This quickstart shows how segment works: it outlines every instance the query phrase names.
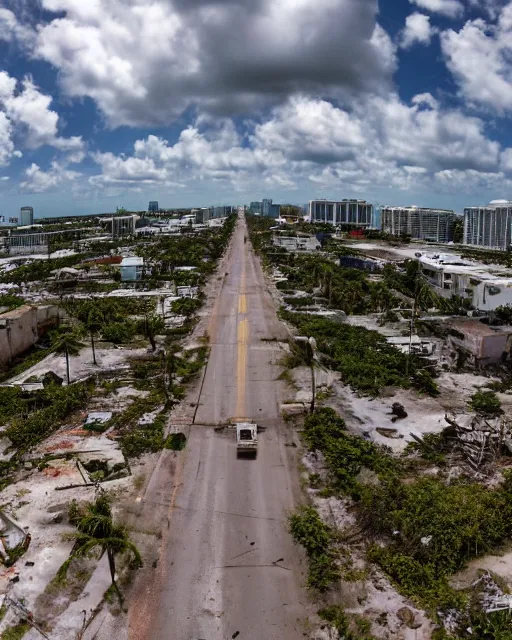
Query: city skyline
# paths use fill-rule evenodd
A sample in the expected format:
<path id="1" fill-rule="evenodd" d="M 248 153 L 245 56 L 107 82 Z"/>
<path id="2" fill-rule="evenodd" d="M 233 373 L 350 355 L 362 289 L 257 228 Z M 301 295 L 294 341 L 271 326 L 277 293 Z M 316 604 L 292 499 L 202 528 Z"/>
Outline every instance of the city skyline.
<path id="1" fill-rule="evenodd" d="M 75 213 L 89 214 L 115 210 L 118 205 L 143 210 L 152 199 L 167 207 L 191 207 L 268 197 L 277 202 L 304 203 L 312 199 L 350 197 L 388 205 L 450 208 L 461 214 L 465 207 L 483 205 L 496 198 L 512 198 L 511 63 L 506 53 L 512 24 L 512 3 L 501 0 L 380 0 L 322 0 L 314 5 L 266 0 L 250 3 L 240 0 L 235 12 L 231 2 L 193 2 L 194 11 L 181 1 L 133 0 L 128 11 L 122 0 L 101 0 L 86 9 L 73 0 L 5 1 L 0 11 L 2 65 L 0 69 L 0 214 L 9 217 L 30 201 L 37 217 Z"/>

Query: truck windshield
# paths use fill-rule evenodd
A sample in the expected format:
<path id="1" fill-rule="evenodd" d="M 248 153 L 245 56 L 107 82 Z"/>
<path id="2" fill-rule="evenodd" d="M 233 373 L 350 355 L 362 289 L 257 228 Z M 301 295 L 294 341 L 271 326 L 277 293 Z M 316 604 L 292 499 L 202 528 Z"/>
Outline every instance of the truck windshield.
<path id="1" fill-rule="evenodd" d="M 252 435 L 252 431 L 249 429 L 244 429 L 240 430 L 240 440 L 251 440 L 253 439 Z"/>

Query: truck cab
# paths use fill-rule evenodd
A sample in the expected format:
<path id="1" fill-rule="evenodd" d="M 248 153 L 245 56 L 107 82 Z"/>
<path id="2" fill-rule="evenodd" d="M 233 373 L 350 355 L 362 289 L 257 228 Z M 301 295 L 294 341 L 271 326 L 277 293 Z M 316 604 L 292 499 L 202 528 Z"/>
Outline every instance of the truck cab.
<path id="1" fill-rule="evenodd" d="M 237 449 L 237 456 L 249 456 L 256 457 L 257 455 L 258 442 L 257 433 L 257 425 L 253 423 L 236 423 Z"/>

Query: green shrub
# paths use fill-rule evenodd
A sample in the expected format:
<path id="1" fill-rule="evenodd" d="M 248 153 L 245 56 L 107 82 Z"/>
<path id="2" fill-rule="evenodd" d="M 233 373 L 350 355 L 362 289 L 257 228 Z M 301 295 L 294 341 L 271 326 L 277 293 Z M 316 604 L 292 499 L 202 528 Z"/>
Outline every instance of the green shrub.
<path id="1" fill-rule="evenodd" d="M 406 595 L 418 597 L 430 607 L 450 608 L 458 597 L 447 586 L 448 577 L 462 568 L 472 558 L 489 552 L 510 536 L 512 524 L 512 477 L 507 473 L 503 486 L 493 491 L 477 483 L 463 482 L 447 485 L 437 478 L 423 478 L 411 483 L 397 482 L 391 479 L 385 479 L 377 486 L 366 486 L 362 489 L 359 507 L 362 523 L 375 535 L 388 537 L 389 542 L 387 548 L 373 548 L 371 559 L 379 563 Z"/>
<path id="2" fill-rule="evenodd" d="M 490 415 L 497 415 L 502 413 L 501 403 L 493 390 L 479 390 L 470 398 L 470 405 L 473 410 L 479 413 Z"/>
<path id="3" fill-rule="evenodd" d="M 131 322 L 126 320 L 123 322 L 113 322 L 105 326 L 102 330 L 102 336 L 105 341 L 114 343 L 115 344 L 121 344 L 130 342 L 135 335 L 135 325 Z"/>
<path id="4" fill-rule="evenodd" d="M 8 311 L 21 307 L 25 304 L 25 300 L 21 297 L 11 293 L 5 294 L 0 294 L 0 308 L 7 307 Z"/>
<path id="5" fill-rule="evenodd" d="M 337 630 L 340 639 L 347 640 L 374 640 L 370 633 L 368 628 L 370 625 L 367 620 L 359 619 L 355 621 L 355 625 L 351 625 L 351 621 L 349 617 L 345 612 L 341 606 L 333 605 L 322 609 L 317 613 L 321 618 L 325 620 Z M 359 631 L 354 631 L 353 626 L 359 627 Z"/>
<path id="6" fill-rule="evenodd" d="M 178 315 L 182 315 L 188 317 L 194 314 L 201 308 L 202 304 L 201 300 L 197 299 L 187 298 L 181 298 L 172 302 L 171 308 L 172 312 Z"/>
<path id="7" fill-rule="evenodd" d="M 334 582 L 340 578 L 340 573 L 336 561 L 336 555 L 332 547 L 332 529 L 324 523 L 314 508 L 309 506 L 300 506 L 289 518 L 289 529 L 292 536 L 297 543 L 304 547 L 309 561 L 308 586 L 321 592 L 326 591 Z"/>
<path id="8" fill-rule="evenodd" d="M 127 457 L 138 457 L 145 453 L 155 453 L 161 450 L 164 446 L 164 432 L 165 418 L 161 413 L 151 424 L 143 425 L 138 424 L 125 431 L 121 437 L 120 443 L 123 454 Z"/>
<path id="9" fill-rule="evenodd" d="M 47 387 L 41 396 L 41 401 L 49 404 L 45 407 L 32 413 L 26 419 L 16 418 L 4 432 L 20 453 L 36 445 L 58 429 L 64 419 L 72 412 L 84 406 L 89 396 L 90 392 L 88 385 L 84 383 L 62 387 L 51 385 Z"/>
<path id="10" fill-rule="evenodd" d="M 170 434 L 165 442 L 165 448 L 176 451 L 180 451 L 184 449 L 187 441 L 186 437 L 182 432 Z"/>
<path id="11" fill-rule="evenodd" d="M 364 467 L 376 473 L 396 474 L 400 471 L 401 463 L 390 455 L 388 450 L 358 436 L 349 434 L 346 430 L 344 421 L 331 408 L 320 408 L 306 418 L 303 433 L 303 437 L 310 450 L 318 450 L 324 454 L 331 481 L 336 489 L 350 493 L 356 498 L 359 492 L 359 486 L 355 478 Z"/>

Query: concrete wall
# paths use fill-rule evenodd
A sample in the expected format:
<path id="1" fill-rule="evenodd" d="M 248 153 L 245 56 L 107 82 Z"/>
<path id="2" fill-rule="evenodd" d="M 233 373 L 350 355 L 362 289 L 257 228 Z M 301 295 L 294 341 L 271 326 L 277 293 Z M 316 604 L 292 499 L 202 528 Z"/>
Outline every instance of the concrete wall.
<path id="1" fill-rule="evenodd" d="M 512 286 L 509 286 L 501 284 L 495 284 L 491 281 L 486 282 L 482 282 L 474 288 L 473 297 L 473 306 L 477 309 L 485 311 L 490 311 L 494 310 L 500 306 L 508 305 L 512 305 Z"/>
<path id="2" fill-rule="evenodd" d="M 511 336 L 510 333 L 492 329 L 480 324 L 478 321 L 470 321 L 463 323 L 455 323 L 452 328 L 460 335 L 450 334 L 449 341 L 452 347 L 461 349 L 474 358 L 475 362 L 483 365 L 498 362 L 502 359 L 503 354 L 507 351 Z"/>
<path id="3" fill-rule="evenodd" d="M 5 368 L 13 358 L 21 354 L 35 344 L 41 335 L 57 324 L 59 315 L 57 306 L 49 305 L 38 307 L 26 305 L 15 310 L 0 315 L 0 367 Z"/>

